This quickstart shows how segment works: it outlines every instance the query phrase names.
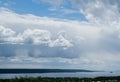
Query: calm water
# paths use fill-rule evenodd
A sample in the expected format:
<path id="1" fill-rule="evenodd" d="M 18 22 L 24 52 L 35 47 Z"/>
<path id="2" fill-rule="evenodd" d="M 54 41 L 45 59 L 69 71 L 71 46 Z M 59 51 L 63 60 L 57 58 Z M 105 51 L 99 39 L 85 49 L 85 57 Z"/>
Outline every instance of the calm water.
<path id="1" fill-rule="evenodd" d="M 40 77 L 38 76 L 45 77 L 77 77 L 81 78 L 86 77 L 92 77 L 90 78 L 101 76 L 120 76 L 120 72 L 112 72 L 114 73 L 106 72 L 78 72 L 76 73 L 26 73 L 22 74 L 24 73 L 18 74 L 0 74 L 0 79 L 9 79 L 17 77 L 19 78 L 20 77 Z"/>

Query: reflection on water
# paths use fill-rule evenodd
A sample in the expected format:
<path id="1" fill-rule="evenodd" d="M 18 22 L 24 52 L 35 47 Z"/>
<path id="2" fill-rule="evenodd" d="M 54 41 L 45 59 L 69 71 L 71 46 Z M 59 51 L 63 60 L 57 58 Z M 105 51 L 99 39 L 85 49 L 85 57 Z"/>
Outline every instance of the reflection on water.
<path id="1" fill-rule="evenodd" d="M 9 79 L 17 77 L 19 78 L 20 77 L 40 77 L 38 76 L 45 77 L 77 77 L 81 78 L 85 77 L 89 77 L 94 78 L 92 77 L 106 76 L 120 76 L 120 72 L 112 72 L 114 73 L 106 72 L 79 72 L 75 73 L 26 73 L 22 74 L 24 73 L 18 74 L 0 74 L 0 79 Z"/>

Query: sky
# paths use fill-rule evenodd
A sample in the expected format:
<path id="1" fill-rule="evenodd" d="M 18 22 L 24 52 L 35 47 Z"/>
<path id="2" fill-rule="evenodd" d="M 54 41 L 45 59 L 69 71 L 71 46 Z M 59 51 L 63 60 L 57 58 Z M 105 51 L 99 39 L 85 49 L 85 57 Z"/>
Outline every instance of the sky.
<path id="1" fill-rule="evenodd" d="M 0 68 L 41 68 L 64 69 L 78 69 L 99 70 L 120 70 L 120 64 L 119 66 L 120 60 L 120 0 L 0 0 Z"/>

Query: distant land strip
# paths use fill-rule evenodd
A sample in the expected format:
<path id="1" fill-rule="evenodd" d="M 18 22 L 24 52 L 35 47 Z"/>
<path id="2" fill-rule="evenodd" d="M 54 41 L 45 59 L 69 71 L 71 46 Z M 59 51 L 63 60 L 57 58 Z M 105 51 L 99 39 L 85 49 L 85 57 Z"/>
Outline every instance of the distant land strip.
<path id="1" fill-rule="evenodd" d="M 96 72 L 94 71 L 88 70 L 74 69 L 0 69 L 0 74 L 7 73 L 55 73 L 68 72 L 66 73 L 73 72 Z"/>

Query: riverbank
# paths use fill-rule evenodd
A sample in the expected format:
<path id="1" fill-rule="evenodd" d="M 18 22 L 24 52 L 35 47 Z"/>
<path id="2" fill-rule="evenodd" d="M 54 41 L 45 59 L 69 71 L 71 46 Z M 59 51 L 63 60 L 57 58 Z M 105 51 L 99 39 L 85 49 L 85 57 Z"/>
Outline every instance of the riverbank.
<path id="1" fill-rule="evenodd" d="M 0 82 L 120 82 L 120 76 L 112 76 L 110 77 L 103 77 L 89 78 L 71 78 L 73 77 L 69 78 L 71 77 L 59 78 L 55 78 L 41 77 L 34 78 L 32 77 L 23 77 L 19 78 L 7 79 L 0 79 Z"/>

